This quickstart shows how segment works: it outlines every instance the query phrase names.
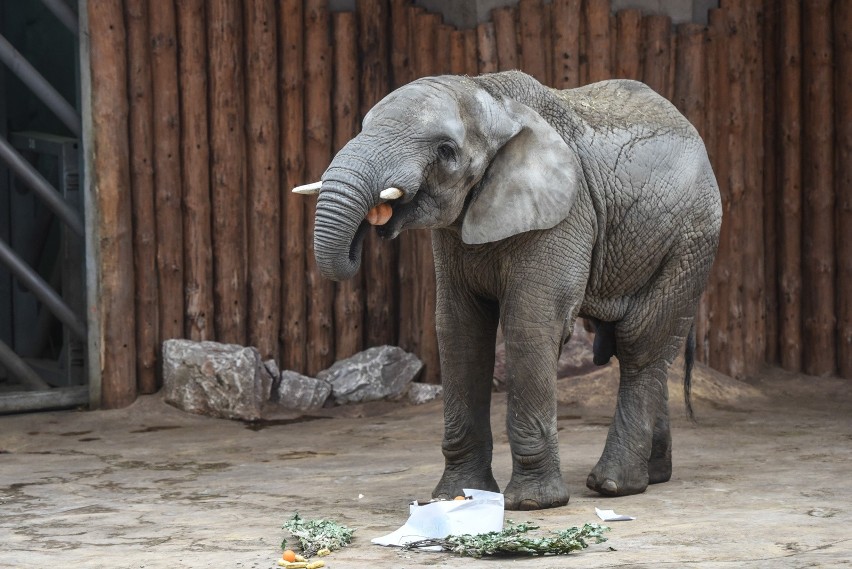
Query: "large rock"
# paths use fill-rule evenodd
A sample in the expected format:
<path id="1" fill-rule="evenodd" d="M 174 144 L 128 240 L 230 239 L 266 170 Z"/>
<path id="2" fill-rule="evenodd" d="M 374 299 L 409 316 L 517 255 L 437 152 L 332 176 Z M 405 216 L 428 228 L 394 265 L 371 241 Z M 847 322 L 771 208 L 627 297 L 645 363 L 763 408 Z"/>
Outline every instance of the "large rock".
<path id="1" fill-rule="evenodd" d="M 359 353 L 347 359 L 336 362 L 332 367 L 319 373 L 317 378 L 329 382 L 332 388 L 332 397 L 337 404 L 357 403 L 383 399 L 396 399 L 403 395 L 411 382 L 416 378 L 422 368 L 422 362 L 415 356 L 395 346 L 378 346 Z"/>
<path id="2" fill-rule="evenodd" d="M 321 408 L 328 398 L 332 390 L 331 385 L 323 380 L 305 376 L 293 371 L 287 370 L 280 374 L 280 381 L 273 395 L 273 401 L 282 408 L 290 410 L 305 411 L 311 411 Z"/>
<path id="3" fill-rule="evenodd" d="M 259 353 L 255 348 L 211 342 L 197 342 L 186 340 L 169 340 L 163 343 L 164 397 L 167 402 L 185 411 L 218 417 L 252 421 L 261 419 L 262 404 L 269 399 L 273 380 Z"/>

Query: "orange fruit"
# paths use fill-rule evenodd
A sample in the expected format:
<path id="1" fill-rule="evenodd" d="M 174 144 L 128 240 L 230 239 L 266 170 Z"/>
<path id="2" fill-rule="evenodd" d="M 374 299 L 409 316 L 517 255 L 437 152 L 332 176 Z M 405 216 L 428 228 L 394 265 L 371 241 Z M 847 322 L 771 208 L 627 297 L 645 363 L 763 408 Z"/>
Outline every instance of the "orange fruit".
<path id="1" fill-rule="evenodd" d="M 457 496 L 453 499 L 456 500 L 464 500 L 467 498 L 464 496 Z"/>
<path id="2" fill-rule="evenodd" d="M 295 560 L 296 555 L 294 551 L 290 550 L 287 550 L 283 552 L 282 559 L 288 562 L 294 562 Z"/>

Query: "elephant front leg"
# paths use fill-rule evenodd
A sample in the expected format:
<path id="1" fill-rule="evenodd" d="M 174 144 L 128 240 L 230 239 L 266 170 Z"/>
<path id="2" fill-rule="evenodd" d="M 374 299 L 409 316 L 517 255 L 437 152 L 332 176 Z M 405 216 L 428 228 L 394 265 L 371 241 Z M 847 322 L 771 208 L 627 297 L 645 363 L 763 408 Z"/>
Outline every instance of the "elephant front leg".
<path id="1" fill-rule="evenodd" d="M 527 324 L 516 326 L 507 324 L 504 328 L 508 374 L 508 399 L 507 428 L 511 449 L 513 466 L 512 477 L 504 492 L 506 510 L 530 510 L 563 506 L 569 501 L 569 493 L 561 475 L 557 436 L 556 370 L 563 328 L 562 321 L 550 325 L 534 326 Z"/>
<path id="2" fill-rule="evenodd" d="M 445 427 L 442 449 L 446 461 L 443 476 L 433 492 L 433 497 L 449 499 L 462 494 L 464 487 L 498 492 L 499 488 L 492 474 L 491 462 L 493 445 L 490 423 L 490 405 L 493 376 L 496 332 L 498 317 L 496 305 L 482 301 L 441 298 L 440 289 L 436 316 L 442 376 Z"/>

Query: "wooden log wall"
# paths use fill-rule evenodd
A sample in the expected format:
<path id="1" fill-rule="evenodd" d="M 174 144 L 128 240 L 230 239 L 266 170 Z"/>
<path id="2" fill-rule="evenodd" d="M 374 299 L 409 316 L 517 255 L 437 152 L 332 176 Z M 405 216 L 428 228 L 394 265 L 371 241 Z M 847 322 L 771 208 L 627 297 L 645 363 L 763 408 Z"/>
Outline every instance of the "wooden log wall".
<path id="1" fill-rule="evenodd" d="M 338 148 L 359 131 L 361 117 L 389 91 L 421 76 L 444 73 L 475 74 L 518 68 L 559 89 L 611 78 L 640 79 L 673 102 L 703 135 L 720 184 L 725 218 L 717 260 L 696 318 L 699 360 L 736 377 L 754 375 L 766 362 L 792 371 L 852 377 L 852 69 L 850 3 L 827 0 L 725 0 L 708 14 L 708 25 L 674 24 L 668 16 L 627 9 L 613 13 L 608 0 L 526 0 L 493 11 L 491 20 L 469 30 L 456 29 L 408 0 L 357 0 L 355 13 L 330 13 L 327 0 L 109 0 L 109 10 L 90 10 L 94 147 L 102 149 L 95 162 L 100 215 L 102 292 L 101 368 L 105 371 L 103 405 L 122 406 L 136 394 L 156 390 L 159 347 L 164 339 L 178 337 L 255 345 L 284 368 L 312 374 L 365 347 L 389 343 L 415 351 L 426 363 L 423 381 L 440 382 L 434 326 L 434 273 L 428 232 L 409 232 L 391 243 L 368 237 L 361 272 L 352 282 L 335 284 L 321 278 L 313 260 L 311 235 L 315 200 L 290 194 L 292 186 L 317 180 Z"/>

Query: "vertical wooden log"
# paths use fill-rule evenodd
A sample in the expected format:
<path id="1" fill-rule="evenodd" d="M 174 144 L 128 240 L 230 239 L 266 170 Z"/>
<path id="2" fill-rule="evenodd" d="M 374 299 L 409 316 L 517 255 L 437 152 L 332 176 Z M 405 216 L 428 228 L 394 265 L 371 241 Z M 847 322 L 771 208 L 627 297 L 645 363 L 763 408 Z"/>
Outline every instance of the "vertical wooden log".
<path id="1" fill-rule="evenodd" d="M 628 79 L 641 80 L 641 32 L 642 14 L 640 9 L 625 9 L 619 11 L 616 16 L 617 29 L 615 77 Z"/>
<path id="2" fill-rule="evenodd" d="M 214 288 L 216 340 L 226 343 L 246 344 L 246 288 L 245 189 L 245 112 L 242 50 L 243 40 L 240 7 L 229 0 L 212 0 L 207 4 L 209 101 L 210 115 L 211 185 L 213 224 Z"/>
<path id="3" fill-rule="evenodd" d="M 434 54 L 436 66 L 435 74 L 442 75 L 451 73 L 450 56 L 450 50 L 451 34 L 454 28 L 450 25 L 442 23 L 438 25 L 436 33 L 436 50 Z"/>
<path id="4" fill-rule="evenodd" d="M 615 78 L 614 73 L 617 66 L 617 58 L 616 54 L 617 46 L 617 19 L 615 14 L 610 13 L 609 20 L 609 51 L 610 57 L 609 68 L 611 72 L 610 78 Z"/>
<path id="5" fill-rule="evenodd" d="M 764 211 L 762 173 L 763 158 L 762 147 L 763 84 L 760 16 L 758 2 L 742 3 L 742 16 L 739 25 L 742 30 L 744 64 L 742 77 L 744 153 L 743 173 L 744 179 L 744 212 L 748 212 L 748 222 L 743 224 L 742 246 L 743 260 L 743 305 L 745 353 L 745 370 L 748 377 L 757 374 L 765 357 L 765 335 L 766 313 L 764 279 Z"/>
<path id="6" fill-rule="evenodd" d="M 98 349 L 90 353 L 90 365 L 97 366 L 101 377 L 100 405 L 106 409 L 124 407 L 133 402 L 136 396 L 136 346 L 135 342 L 134 293 L 129 150 L 128 145 L 128 112 L 126 35 L 121 2 L 116 0 L 87 3 L 89 35 L 91 82 L 91 125 L 92 187 L 96 213 L 87 225 L 99 247 L 96 253 L 96 304 L 89 308 L 97 312 L 98 328 L 89 332 L 96 335 L 95 345 Z"/>
<path id="7" fill-rule="evenodd" d="M 495 29 L 495 37 L 498 61 L 498 70 L 503 71 L 517 69 L 519 68 L 519 58 L 517 41 L 516 20 L 516 9 L 513 7 L 503 7 L 492 10 L 492 18 Z"/>
<path id="8" fill-rule="evenodd" d="M 565 89 L 580 86 L 579 66 L 581 7 L 581 0 L 553 0 L 552 9 L 552 37 L 554 54 L 553 61 L 554 68 L 553 73 L 554 87 L 558 89 Z"/>
<path id="9" fill-rule="evenodd" d="M 409 18 L 410 0 L 391 0 L 390 7 L 391 31 L 391 58 L 392 86 L 397 88 L 408 83 L 412 80 L 411 63 L 409 57 L 409 47 L 410 35 Z"/>
<path id="10" fill-rule="evenodd" d="M 518 6 L 519 26 L 521 37 L 521 69 L 542 83 L 547 82 L 546 61 L 542 39 L 543 33 L 543 0 L 520 0 Z"/>
<path id="11" fill-rule="evenodd" d="M 457 75 L 465 75 L 466 69 L 465 36 L 463 30 L 454 30 L 451 34 L 450 57 L 450 65 L 451 73 Z"/>
<path id="12" fill-rule="evenodd" d="M 778 92 L 776 51 L 779 19 L 779 9 L 775 0 L 764 0 L 762 7 L 762 40 L 761 45 L 763 65 L 762 81 L 763 87 L 763 113 L 761 119 L 762 129 L 763 171 L 764 237 L 764 269 L 765 347 L 764 358 L 768 364 L 778 365 L 778 247 L 777 227 L 779 186 L 777 170 L 779 150 L 778 139 L 778 111 L 777 100 Z"/>
<path id="13" fill-rule="evenodd" d="M 735 378 L 744 378 L 747 373 L 747 367 L 745 346 L 743 282 L 743 242 L 747 214 L 744 207 L 746 193 L 744 133 L 744 76 L 745 58 L 743 16 L 742 6 L 727 6 L 723 7 L 728 31 L 727 56 L 729 60 L 728 77 L 730 92 L 727 122 L 728 168 L 728 182 L 730 190 L 730 256 L 728 261 L 730 265 L 728 302 L 729 306 L 728 328 L 729 352 L 728 374 Z"/>
<path id="14" fill-rule="evenodd" d="M 476 29 L 467 29 L 463 31 L 464 35 L 465 51 L 465 73 L 469 76 L 476 76 L 478 68 L 477 65 L 477 46 Z"/>
<path id="15" fill-rule="evenodd" d="M 211 222 L 208 117 L 207 94 L 208 90 L 206 65 L 207 51 L 205 4 L 204 0 L 177 0 L 176 5 L 177 15 L 180 92 L 181 164 L 183 195 L 184 267 L 185 307 L 185 331 L 188 338 L 195 341 L 210 340 L 214 334 L 212 323 L 214 312 L 213 289 L 213 262 L 210 254 L 212 245 Z"/>
<path id="16" fill-rule="evenodd" d="M 374 232 L 370 231 L 364 242 L 362 268 L 366 285 L 366 341 L 368 346 L 396 343 L 398 332 L 398 299 L 396 283 L 396 242 L 382 242 Z M 357 4 L 359 49 L 361 62 L 360 93 L 360 117 L 364 116 L 390 89 L 390 63 L 387 45 L 389 14 L 388 0 L 358 0 Z"/>
<path id="17" fill-rule="evenodd" d="M 282 292 L 281 367 L 305 373 L 307 369 L 307 287 L 306 276 L 305 196 L 291 194 L 291 188 L 305 183 L 304 79 L 304 54 L 303 50 L 304 30 L 303 0 L 283 0 L 279 10 L 279 27 L 281 31 L 280 51 L 281 103 L 281 157 L 283 184 L 281 203 L 283 209 L 281 233 L 283 238 L 282 257 Z"/>
<path id="18" fill-rule="evenodd" d="M 674 102 L 678 108 L 690 121 L 700 134 L 706 134 L 706 109 L 707 97 L 705 41 L 704 27 L 698 24 L 687 23 L 679 25 L 677 29 L 678 36 L 676 56 Z M 707 296 L 703 294 L 699 305 L 695 320 L 697 355 L 698 361 L 707 362 L 709 355 L 709 330 Z"/>
<path id="19" fill-rule="evenodd" d="M 841 377 L 852 379 L 852 3 L 847 1 L 834 3 L 834 41 L 835 67 L 834 82 L 835 104 L 835 157 L 836 227 L 837 287 L 838 372 Z"/>
<path id="20" fill-rule="evenodd" d="M 359 110 L 358 97 L 359 88 L 357 22 L 355 14 L 350 12 L 338 12 L 333 15 L 334 48 L 333 151 L 337 152 L 359 131 L 358 114 Z M 363 323 L 365 303 L 364 293 L 363 272 L 359 271 L 354 277 L 347 281 L 339 283 L 335 302 L 334 319 L 336 358 L 341 359 L 351 356 L 363 349 Z"/>
<path id="21" fill-rule="evenodd" d="M 832 374 L 836 369 L 834 265 L 834 211 L 832 146 L 833 134 L 832 49 L 831 0 L 809 0 L 804 3 L 803 18 L 803 82 L 804 88 L 803 123 L 803 206 L 803 246 L 807 254 L 803 258 L 803 280 L 808 283 L 808 291 L 803 298 L 804 334 L 804 371 L 812 375 Z"/>
<path id="22" fill-rule="evenodd" d="M 542 41 L 544 49 L 545 61 L 545 72 L 546 80 L 545 85 L 552 86 L 554 81 L 553 68 L 553 61 L 554 57 L 552 35 L 552 3 L 547 3 L 543 5 L 542 17 L 543 27 Z"/>
<path id="23" fill-rule="evenodd" d="M 149 52 L 149 36 L 147 6 L 143 0 L 127 0 L 124 7 L 126 20 L 128 80 L 129 100 L 130 172 L 133 230 L 133 258 L 135 278 L 136 368 L 139 393 L 153 393 L 157 388 L 156 370 L 157 354 L 159 350 L 158 295 L 156 260 L 156 230 L 153 167 L 153 125 L 152 82 Z"/>
<path id="24" fill-rule="evenodd" d="M 277 93 L 278 84 L 276 75 L 270 71 L 277 69 L 277 37 L 275 0 L 245 0 L 247 120 L 248 198 L 248 297 L 249 303 L 248 337 L 250 345 L 256 347 L 264 359 L 278 359 L 278 337 L 280 325 L 280 297 L 279 260 L 280 254 L 279 165 L 279 139 Z"/>
<path id="25" fill-rule="evenodd" d="M 156 141 L 154 148 L 154 171 L 157 236 L 157 260 L 159 295 L 159 342 L 184 337 L 183 324 L 184 317 L 183 246 L 181 205 L 180 132 L 175 13 L 173 0 L 149 0 L 149 30 L 151 38 L 151 59 L 153 90 L 153 134 Z"/>
<path id="26" fill-rule="evenodd" d="M 729 335 L 730 305 L 737 300 L 736 284 L 731 282 L 733 267 L 731 219 L 731 192 L 729 174 L 730 160 L 728 144 L 729 114 L 731 103 L 728 48 L 729 36 L 725 12 L 719 9 L 710 9 L 709 14 L 709 35 L 712 53 L 712 66 L 708 78 L 710 92 L 714 94 L 712 109 L 709 148 L 711 161 L 720 188 L 723 210 L 723 218 L 719 245 L 711 276 L 712 303 L 709 308 L 710 326 L 710 346 L 709 363 L 713 368 L 726 373 L 729 371 L 731 344 Z"/>
<path id="27" fill-rule="evenodd" d="M 588 64 L 588 82 L 591 83 L 611 78 L 609 30 L 610 0 L 585 0 L 583 7 L 583 15 L 586 28 L 586 49 Z"/>
<path id="28" fill-rule="evenodd" d="M 777 48 L 780 55 L 778 121 L 779 125 L 780 203 L 778 235 L 779 307 L 779 353 L 781 366 L 785 369 L 798 372 L 802 370 L 803 341 L 802 314 L 802 249 L 802 137 L 802 72 L 801 68 L 802 54 L 801 0 L 783 0 L 780 4 L 780 35 Z"/>
<path id="29" fill-rule="evenodd" d="M 330 19 L 327 0 L 305 0 L 305 76 L 306 178 L 312 180 L 319 180 L 331 160 L 332 128 L 331 90 L 332 86 L 332 54 L 330 30 Z M 322 277 L 314 259 L 313 237 L 316 205 L 316 197 L 306 199 L 306 243 L 308 287 L 307 344 L 307 374 L 313 376 L 333 363 L 335 354 L 333 325 L 334 283 Z"/>
<path id="30" fill-rule="evenodd" d="M 498 71 L 498 59 L 494 25 L 491 21 L 477 25 L 478 74 L 493 73 Z"/>
<path id="31" fill-rule="evenodd" d="M 660 94 L 667 97 L 670 66 L 670 48 L 671 20 L 668 16 L 660 15 L 647 15 L 642 18 L 643 63 L 643 81 Z"/>

